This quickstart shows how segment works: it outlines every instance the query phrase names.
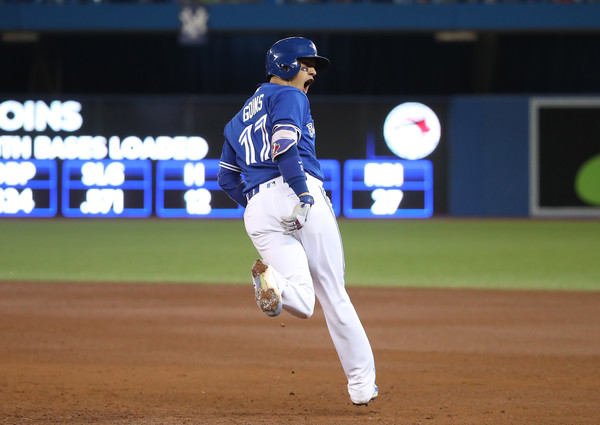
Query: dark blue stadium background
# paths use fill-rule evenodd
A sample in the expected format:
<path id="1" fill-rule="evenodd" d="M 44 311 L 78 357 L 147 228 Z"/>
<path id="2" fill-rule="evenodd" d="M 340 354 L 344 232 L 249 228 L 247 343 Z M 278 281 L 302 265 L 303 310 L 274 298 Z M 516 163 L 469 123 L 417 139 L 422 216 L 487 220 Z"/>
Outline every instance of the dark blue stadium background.
<path id="1" fill-rule="evenodd" d="M 329 71 L 321 73 L 311 91 L 315 94 L 354 95 L 396 95 L 513 94 L 533 93 L 544 94 L 580 94 L 600 91 L 600 33 L 564 31 L 560 33 L 537 32 L 517 33 L 482 33 L 476 42 L 438 42 L 432 33 L 340 34 L 304 33 L 318 44 L 321 53 L 331 58 L 333 65 Z M 0 43 L 0 93 L 68 93 L 207 94 L 234 94 L 249 93 L 264 77 L 264 56 L 269 46 L 279 38 L 295 34 L 282 32 L 263 34 L 237 34 L 209 33 L 206 45 L 182 46 L 176 33 L 117 34 L 63 33 L 43 33 L 37 43 Z"/>
<path id="2" fill-rule="evenodd" d="M 364 157 L 366 133 L 374 131 L 376 156 L 389 154 L 380 134 L 386 108 L 405 101 L 433 102 L 443 126 L 443 139 L 431 158 L 436 162 L 436 213 L 463 216 L 528 216 L 531 196 L 529 185 L 530 100 L 539 96 L 599 97 L 600 89 L 600 0 L 252 0 L 0 0 L 0 96 L 24 99 L 85 97 L 101 95 L 135 96 L 208 96 L 221 101 L 241 101 L 264 79 L 265 51 L 278 39 L 295 34 L 315 40 L 320 53 L 332 59 L 332 68 L 320 73 L 310 93 L 321 140 L 353 140 L 346 147 L 322 143 L 320 155 L 342 159 Z M 184 4 L 205 5 L 209 11 L 208 32 L 202 45 L 185 45 L 180 42 L 179 9 Z M 375 117 L 375 110 L 360 114 L 342 112 L 361 103 L 372 105 L 378 102 L 385 104 Z M 357 123 L 349 116 L 371 117 Z M 219 118 L 218 132 L 226 118 Z M 560 184 L 571 185 L 567 178 Z"/>

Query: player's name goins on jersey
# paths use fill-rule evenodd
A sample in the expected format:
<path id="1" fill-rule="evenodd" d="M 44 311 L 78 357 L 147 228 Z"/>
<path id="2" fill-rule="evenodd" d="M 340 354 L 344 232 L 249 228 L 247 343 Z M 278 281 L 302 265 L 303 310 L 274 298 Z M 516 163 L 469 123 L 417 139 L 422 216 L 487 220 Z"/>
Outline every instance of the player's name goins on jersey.
<path id="1" fill-rule="evenodd" d="M 243 109 L 243 121 L 245 122 L 252 118 L 255 114 L 261 111 L 263 107 L 263 102 L 264 94 L 255 97 L 251 99 L 247 105 Z"/>

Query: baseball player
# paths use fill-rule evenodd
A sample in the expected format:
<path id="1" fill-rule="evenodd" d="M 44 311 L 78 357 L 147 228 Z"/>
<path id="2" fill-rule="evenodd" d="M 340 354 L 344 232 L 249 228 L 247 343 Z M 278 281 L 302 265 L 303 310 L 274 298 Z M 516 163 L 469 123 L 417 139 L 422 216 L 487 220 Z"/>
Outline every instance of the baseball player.
<path id="1" fill-rule="evenodd" d="M 262 258 L 256 261 L 251 269 L 256 301 L 260 309 L 270 316 L 277 316 L 284 309 L 298 318 L 308 318 L 313 314 L 316 295 L 323 309 L 328 329 L 347 378 L 350 398 L 355 405 L 366 405 L 378 395 L 373 353 L 367 336 L 345 288 L 343 248 L 334 212 L 322 184 L 323 176 L 315 151 L 315 127 L 311 114 L 307 93 L 319 70 L 329 67 L 329 59 L 318 55 L 314 42 L 300 37 L 290 37 L 276 42 L 267 53 L 266 64 L 267 82 L 260 85 L 238 113 L 226 124 L 224 132 L 225 140 L 220 161 L 218 184 L 230 197 L 245 208 L 244 217 L 246 231 Z"/>

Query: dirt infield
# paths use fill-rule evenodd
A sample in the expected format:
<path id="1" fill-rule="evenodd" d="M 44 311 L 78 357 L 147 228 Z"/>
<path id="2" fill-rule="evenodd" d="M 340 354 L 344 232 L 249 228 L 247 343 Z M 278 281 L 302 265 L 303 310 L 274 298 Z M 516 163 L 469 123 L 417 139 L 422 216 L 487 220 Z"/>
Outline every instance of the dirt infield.
<path id="1" fill-rule="evenodd" d="M 374 347 L 381 396 L 365 408 L 351 405 L 345 387 L 345 378 L 326 329 L 320 308 L 309 320 L 296 319 L 285 313 L 275 319 L 264 316 L 253 303 L 250 286 L 19 283 L 0 282 L 0 424 L 351 424 L 564 424 L 600 424 L 600 293 L 528 292 L 349 288 L 350 293 Z"/>

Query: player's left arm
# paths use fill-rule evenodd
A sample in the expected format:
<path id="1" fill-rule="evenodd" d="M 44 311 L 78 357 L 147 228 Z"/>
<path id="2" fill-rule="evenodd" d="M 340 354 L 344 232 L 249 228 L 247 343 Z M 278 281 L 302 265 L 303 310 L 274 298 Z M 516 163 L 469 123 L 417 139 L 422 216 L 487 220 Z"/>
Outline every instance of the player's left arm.
<path id="1" fill-rule="evenodd" d="M 222 163 L 217 176 L 219 186 L 226 192 L 229 197 L 244 208 L 247 206 L 247 200 L 243 192 L 246 186 L 246 185 L 242 178 L 240 173 L 231 170 L 225 167 L 224 167 Z"/>
<path id="2" fill-rule="evenodd" d="M 220 162 L 220 167 L 217 176 L 217 180 L 219 185 L 227 194 L 230 198 L 240 205 L 245 208 L 247 204 L 247 200 L 244 194 L 244 189 L 246 188 L 246 184 L 242 178 L 241 174 L 242 170 L 235 162 L 235 153 L 226 141 L 224 144 Z"/>

